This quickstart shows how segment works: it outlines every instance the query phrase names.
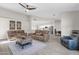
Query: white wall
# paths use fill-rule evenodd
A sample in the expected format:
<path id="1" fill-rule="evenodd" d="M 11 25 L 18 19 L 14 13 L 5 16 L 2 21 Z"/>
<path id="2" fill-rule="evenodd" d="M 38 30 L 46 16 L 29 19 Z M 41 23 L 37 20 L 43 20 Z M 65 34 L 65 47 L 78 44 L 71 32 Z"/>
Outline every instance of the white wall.
<path id="1" fill-rule="evenodd" d="M 71 35 L 72 30 L 79 30 L 79 11 L 75 11 L 71 12 L 68 12 L 64 13 L 62 17 L 61 27 L 62 33 L 62 37 L 64 35 L 68 36 L 66 35 Z"/>
<path id="2" fill-rule="evenodd" d="M 13 20 L 17 22 L 17 21 L 21 21 L 22 23 L 22 29 L 26 31 L 24 32 L 30 32 L 31 31 L 31 27 L 30 16 L 26 15 L 26 16 L 22 14 L 21 14 L 11 11 L 1 8 L 0 9 L 0 39 L 2 39 L 6 38 L 7 31 L 9 30 L 9 21 L 12 20 Z"/>

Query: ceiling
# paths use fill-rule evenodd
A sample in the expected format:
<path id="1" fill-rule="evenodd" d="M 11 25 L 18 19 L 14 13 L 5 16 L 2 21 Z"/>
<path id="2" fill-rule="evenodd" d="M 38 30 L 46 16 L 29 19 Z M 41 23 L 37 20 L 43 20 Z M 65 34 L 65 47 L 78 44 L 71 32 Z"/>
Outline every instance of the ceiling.
<path id="1" fill-rule="evenodd" d="M 60 19 L 63 12 L 70 11 L 78 11 L 79 9 L 79 4 L 77 3 L 29 3 L 29 5 L 31 5 L 37 8 L 36 10 L 32 10 L 32 11 L 25 12 L 25 9 L 17 3 L 0 3 L 0 7 L 2 7 L 16 12 L 30 15 L 33 15 L 46 18 L 53 18 Z"/>

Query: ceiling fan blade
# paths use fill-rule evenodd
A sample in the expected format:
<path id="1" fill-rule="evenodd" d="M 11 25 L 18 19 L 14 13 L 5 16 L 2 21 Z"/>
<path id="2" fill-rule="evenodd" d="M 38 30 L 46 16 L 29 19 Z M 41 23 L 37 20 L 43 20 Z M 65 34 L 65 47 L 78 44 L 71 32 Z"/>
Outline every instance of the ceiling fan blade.
<path id="1" fill-rule="evenodd" d="M 19 5 L 20 5 L 25 8 L 26 8 L 23 4 L 19 3 Z"/>
<path id="2" fill-rule="evenodd" d="M 33 10 L 37 8 L 35 8 L 26 8 L 29 10 Z"/>

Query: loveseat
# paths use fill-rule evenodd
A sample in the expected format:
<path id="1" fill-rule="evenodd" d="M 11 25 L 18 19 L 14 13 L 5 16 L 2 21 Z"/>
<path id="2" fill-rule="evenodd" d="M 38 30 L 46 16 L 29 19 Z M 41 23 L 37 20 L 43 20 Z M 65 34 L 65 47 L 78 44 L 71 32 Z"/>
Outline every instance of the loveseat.
<path id="1" fill-rule="evenodd" d="M 49 35 L 47 30 L 35 30 L 35 33 L 31 33 L 33 34 L 31 35 L 33 39 L 40 40 L 40 41 L 44 41 L 44 42 L 49 40 Z"/>

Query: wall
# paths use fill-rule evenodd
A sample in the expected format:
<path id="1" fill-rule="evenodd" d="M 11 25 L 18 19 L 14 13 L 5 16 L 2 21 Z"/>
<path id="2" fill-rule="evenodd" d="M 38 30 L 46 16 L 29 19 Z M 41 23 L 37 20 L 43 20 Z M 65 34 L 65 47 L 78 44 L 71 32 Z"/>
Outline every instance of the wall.
<path id="1" fill-rule="evenodd" d="M 66 36 L 71 35 L 72 30 L 79 30 L 79 11 L 71 11 L 73 12 L 68 12 L 64 13 L 62 17 L 61 28 L 62 32 L 62 36 L 65 35 Z"/>
<path id="2" fill-rule="evenodd" d="M 9 29 L 9 21 L 12 20 L 17 21 L 21 21 L 22 23 L 22 29 L 26 31 L 24 32 L 30 32 L 31 31 L 31 27 L 30 16 L 21 14 L 8 10 L 4 9 L 5 8 L 0 8 L 0 39 L 5 39 L 7 34 L 7 32 Z"/>

